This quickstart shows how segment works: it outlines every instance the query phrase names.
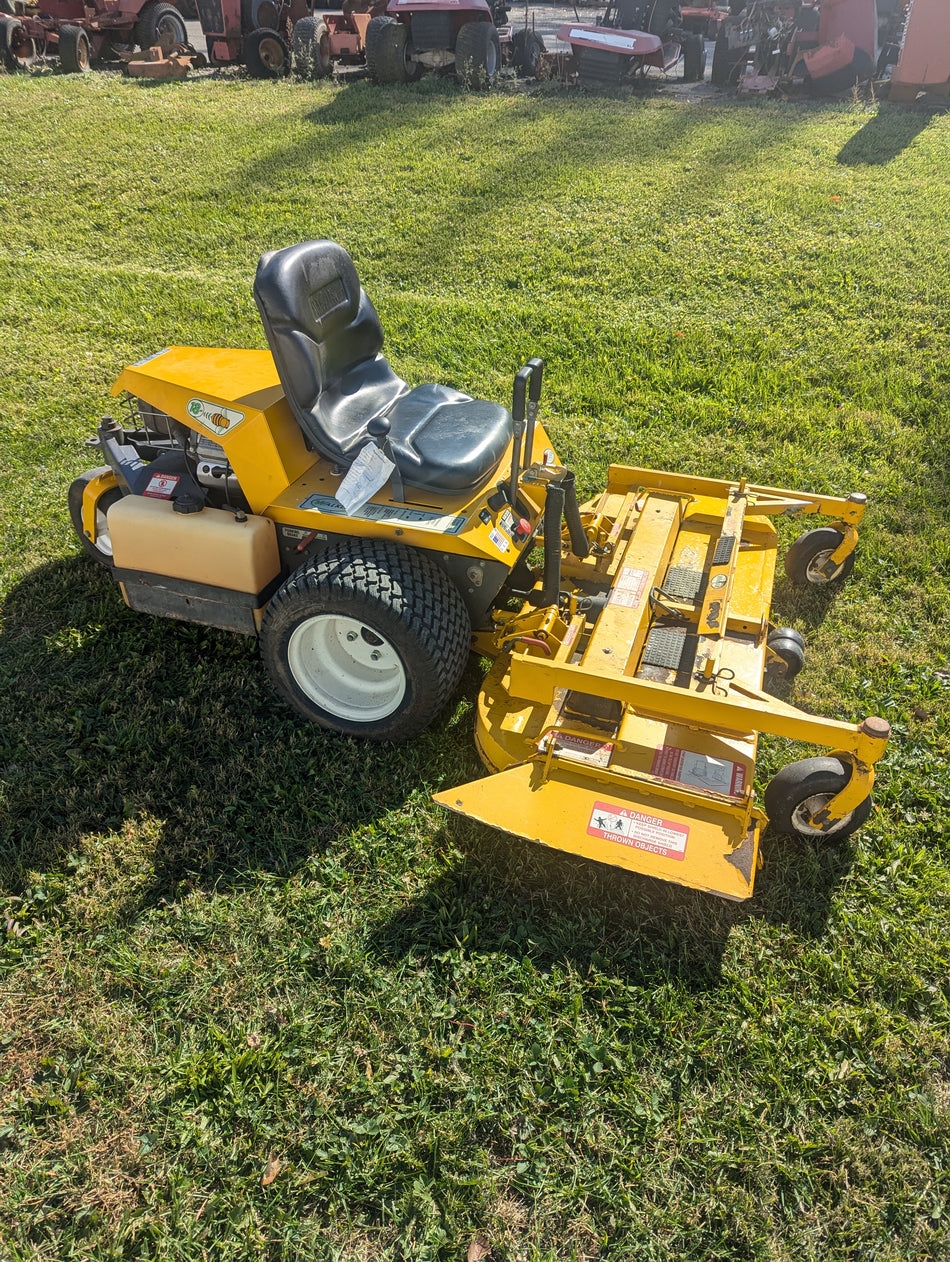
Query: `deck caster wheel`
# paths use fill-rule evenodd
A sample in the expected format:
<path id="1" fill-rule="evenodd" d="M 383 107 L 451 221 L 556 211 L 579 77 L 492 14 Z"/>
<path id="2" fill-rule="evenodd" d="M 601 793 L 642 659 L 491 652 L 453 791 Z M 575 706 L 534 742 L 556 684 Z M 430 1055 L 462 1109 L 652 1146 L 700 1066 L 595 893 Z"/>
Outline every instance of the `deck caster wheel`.
<path id="1" fill-rule="evenodd" d="M 114 567 L 113 551 L 107 516 L 109 508 L 123 496 L 119 487 L 111 487 L 100 496 L 96 504 L 96 540 L 92 541 L 84 534 L 82 518 L 82 506 L 85 489 L 89 482 L 109 471 L 108 465 L 87 470 L 70 484 L 67 498 L 69 514 L 75 532 L 86 553 L 100 564 L 110 568 Z"/>
<path id="2" fill-rule="evenodd" d="M 823 527 L 808 532 L 797 539 L 790 547 L 785 557 L 785 570 L 791 580 L 798 585 L 824 585 L 842 581 L 850 575 L 855 561 L 855 552 L 850 553 L 829 577 L 821 569 L 844 539 L 844 534 L 832 527 Z"/>
<path id="3" fill-rule="evenodd" d="M 843 819 L 831 825 L 821 826 L 814 822 L 815 815 L 849 783 L 850 771 L 838 758 L 827 756 L 805 759 L 789 764 L 772 779 L 765 791 L 764 804 L 771 826 L 782 834 L 835 841 L 842 840 L 856 832 L 869 818 L 873 800 L 868 796 Z"/>
<path id="4" fill-rule="evenodd" d="M 424 555 L 378 541 L 363 541 L 357 545 L 334 545 L 289 576 L 267 607 L 261 631 L 261 654 L 275 687 L 301 716 L 339 733 L 381 741 L 410 739 L 431 723 L 455 690 L 467 660 L 471 631 L 468 613 L 456 587 L 442 570 Z"/>
<path id="5" fill-rule="evenodd" d="M 779 663 L 773 660 L 766 665 L 766 673 L 772 677 L 791 680 L 799 673 L 804 663 L 804 640 L 798 631 L 792 628 L 782 627 L 774 630 L 768 635 L 767 646 L 781 659 Z"/>

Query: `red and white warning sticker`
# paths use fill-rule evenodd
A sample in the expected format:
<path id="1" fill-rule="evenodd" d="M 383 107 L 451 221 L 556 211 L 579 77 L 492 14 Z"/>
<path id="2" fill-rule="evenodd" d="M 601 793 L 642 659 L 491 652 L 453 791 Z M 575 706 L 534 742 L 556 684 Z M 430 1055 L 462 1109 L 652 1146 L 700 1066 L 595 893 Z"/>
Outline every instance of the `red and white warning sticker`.
<path id="1" fill-rule="evenodd" d="M 746 773 L 743 765 L 730 760 L 718 759 L 670 745 L 664 745 L 657 748 L 651 767 L 651 775 L 729 796 L 742 796 L 745 787 Z"/>
<path id="2" fill-rule="evenodd" d="M 614 746 L 612 742 L 605 742 L 568 733 L 559 732 L 550 734 L 545 740 L 554 740 L 557 754 L 561 757 L 573 761 L 605 768 L 609 765 Z"/>
<path id="3" fill-rule="evenodd" d="M 171 498 L 180 480 L 180 475 L 162 473 L 154 473 L 142 494 L 146 497 L 165 499 Z"/>
<path id="4" fill-rule="evenodd" d="M 622 567 L 611 590 L 608 604 L 617 605 L 636 609 L 641 603 L 649 575 L 647 571 L 631 567 Z"/>
<path id="5" fill-rule="evenodd" d="M 594 804 L 587 830 L 587 834 L 676 860 L 684 860 L 689 831 L 688 826 L 641 811 L 633 811 L 617 805 L 598 801 Z"/>

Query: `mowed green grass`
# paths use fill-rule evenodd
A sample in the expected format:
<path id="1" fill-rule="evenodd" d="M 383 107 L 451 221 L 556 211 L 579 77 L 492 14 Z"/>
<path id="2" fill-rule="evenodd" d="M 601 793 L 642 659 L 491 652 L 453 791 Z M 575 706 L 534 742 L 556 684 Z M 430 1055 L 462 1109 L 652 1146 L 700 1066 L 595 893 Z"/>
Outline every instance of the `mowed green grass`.
<path id="1" fill-rule="evenodd" d="M 0 167 L 0 513 L 4 599 L 0 651 L 0 930 L 0 1255 L 5 1259 L 464 1259 L 479 1236 L 497 1260 L 617 1259 L 914 1261 L 948 1257 L 950 860 L 948 374 L 950 118 L 852 105 L 696 105 L 564 95 L 466 95 L 431 79 L 410 90 L 204 80 L 163 86 L 52 76 L 0 78 L 5 157 Z M 412 746 L 377 748 L 302 725 L 271 694 L 251 640 L 133 614 L 72 537 L 65 506 L 68 481 L 96 459 L 84 448 L 122 366 L 168 344 L 262 345 L 250 284 L 261 251 L 325 234 L 349 248 L 388 330 L 387 353 L 401 374 L 506 401 L 515 369 L 531 354 L 549 360 L 542 417 L 587 494 L 614 460 L 870 498 L 855 576 L 833 596 L 776 585 L 775 617 L 806 635 L 809 660 L 791 695 L 801 707 L 848 720 L 879 713 L 894 725 L 871 820 L 853 842 L 834 848 L 767 835 L 755 899 L 740 906 L 582 862 L 441 814 L 428 794 L 480 773 L 470 733 L 481 667 L 474 661 L 449 712 Z M 764 740 L 757 785 L 805 749 Z"/>

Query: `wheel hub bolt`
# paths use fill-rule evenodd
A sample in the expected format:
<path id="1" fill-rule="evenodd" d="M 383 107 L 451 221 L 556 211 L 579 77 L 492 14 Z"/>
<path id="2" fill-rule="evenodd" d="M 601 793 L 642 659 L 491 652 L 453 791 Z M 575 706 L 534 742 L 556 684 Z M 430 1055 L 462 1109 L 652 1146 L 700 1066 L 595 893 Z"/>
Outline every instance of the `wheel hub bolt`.
<path id="1" fill-rule="evenodd" d="M 349 642 L 354 642 L 357 638 L 357 634 L 352 631 L 347 633 L 346 637 Z"/>
<path id="2" fill-rule="evenodd" d="M 379 651 L 374 650 L 370 656 L 371 660 L 375 662 L 379 660 L 381 655 L 380 655 Z"/>

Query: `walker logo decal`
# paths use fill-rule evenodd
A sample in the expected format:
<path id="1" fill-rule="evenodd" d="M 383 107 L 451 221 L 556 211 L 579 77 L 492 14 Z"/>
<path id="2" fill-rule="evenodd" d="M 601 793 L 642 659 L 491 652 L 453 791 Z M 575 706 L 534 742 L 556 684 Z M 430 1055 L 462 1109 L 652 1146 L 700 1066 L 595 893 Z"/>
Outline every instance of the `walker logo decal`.
<path id="1" fill-rule="evenodd" d="M 618 805 L 597 801 L 594 806 L 587 829 L 589 835 L 676 860 L 684 860 L 689 831 L 688 826 L 640 811 L 632 811 Z"/>
<path id="2" fill-rule="evenodd" d="M 219 435 L 227 433 L 238 424 L 245 419 L 245 413 L 227 408 L 222 405 L 195 398 L 187 403 L 187 411 L 190 417 L 197 421 L 204 427 Z"/>
<path id="3" fill-rule="evenodd" d="M 657 749 L 650 769 L 652 775 L 728 796 L 742 796 L 745 786 L 745 769 L 743 765 L 730 760 L 717 759 L 670 745 L 663 745 Z"/>

